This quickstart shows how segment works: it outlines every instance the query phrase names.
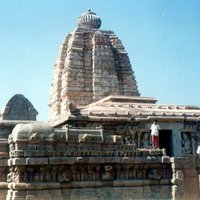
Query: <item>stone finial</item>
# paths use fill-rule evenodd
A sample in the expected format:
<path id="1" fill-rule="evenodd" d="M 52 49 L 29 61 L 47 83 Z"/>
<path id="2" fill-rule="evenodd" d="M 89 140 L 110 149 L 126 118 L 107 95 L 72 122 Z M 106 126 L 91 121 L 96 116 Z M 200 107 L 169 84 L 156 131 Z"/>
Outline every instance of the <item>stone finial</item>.
<path id="1" fill-rule="evenodd" d="M 16 94 L 10 99 L 6 105 L 1 117 L 4 120 L 36 120 L 36 117 L 38 114 L 37 110 L 33 107 L 32 103 L 25 97 L 21 94 Z"/>
<path id="2" fill-rule="evenodd" d="M 99 29 L 101 25 L 101 21 L 100 17 L 95 14 L 97 13 L 92 12 L 89 8 L 88 11 L 84 13 L 79 17 L 78 22 L 78 27 L 81 28 L 90 28 Z"/>

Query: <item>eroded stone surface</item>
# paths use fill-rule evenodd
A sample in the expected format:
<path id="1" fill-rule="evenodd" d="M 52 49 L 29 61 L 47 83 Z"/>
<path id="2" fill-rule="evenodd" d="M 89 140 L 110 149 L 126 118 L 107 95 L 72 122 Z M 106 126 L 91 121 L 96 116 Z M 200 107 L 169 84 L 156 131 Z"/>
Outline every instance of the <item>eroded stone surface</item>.
<path id="1" fill-rule="evenodd" d="M 36 117 L 38 113 L 31 103 L 27 98 L 20 94 L 16 94 L 10 99 L 6 105 L 4 110 L 1 115 L 2 115 L 1 118 L 3 120 L 36 120 Z"/>

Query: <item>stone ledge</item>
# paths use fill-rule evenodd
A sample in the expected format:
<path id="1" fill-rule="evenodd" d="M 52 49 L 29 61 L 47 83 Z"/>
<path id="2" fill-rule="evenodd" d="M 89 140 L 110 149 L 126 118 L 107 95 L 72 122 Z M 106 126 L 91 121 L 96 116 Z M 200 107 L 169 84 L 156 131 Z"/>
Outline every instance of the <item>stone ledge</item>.
<path id="1" fill-rule="evenodd" d="M 30 120 L 0 120 L 0 127 L 14 127 L 16 125 L 20 123 L 21 124 L 26 124 L 33 123 L 36 121 Z"/>
<path id="2" fill-rule="evenodd" d="M 55 182 L 51 183 L 44 183 L 40 182 L 36 183 L 0 183 L 0 188 L 3 189 L 23 190 L 42 190 L 51 189 L 70 188 L 90 188 L 109 187 L 134 187 L 143 186 L 162 185 L 167 185 L 171 184 L 171 180 L 165 179 L 161 179 L 163 180 L 125 180 L 103 181 L 77 181 L 65 183 L 59 183 Z"/>
<path id="3" fill-rule="evenodd" d="M 3 189 L 8 189 L 8 183 L 6 182 L 0 182 L 0 190 Z"/>
<path id="4" fill-rule="evenodd" d="M 38 182 L 36 183 L 9 183 L 8 186 L 9 189 L 20 190 L 28 189 L 32 190 L 36 190 L 40 189 L 38 190 L 52 189 L 56 189 L 60 188 L 60 183 L 55 182 L 53 183 L 46 183 Z"/>
<path id="5" fill-rule="evenodd" d="M 113 181 L 113 186 L 118 187 L 133 187 L 142 186 L 157 185 L 166 185 L 170 184 L 171 180 L 166 179 L 163 179 L 159 180 L 125 180 L 127 181 L 119 180 Z"/>
<path id="6" fill-rule="evenodd" d="M 163 179 L 159 180 L 124 180 L 126 181 L 122 180 L 106 181 L 77 181 L 66 183 L 61 183 L 61 188 L 87 188 L 104 187 L 134 187 L 143 186 L 160 185 L 169 185 L 171 184 L 171 180 L 167 179 Z"/>
<path id="7" fill-rule="evenodd" d="M 50 157 L 30 158 L 12 158 L 8 160 L 4 158 L 4 162 L 2 162 L 2 165 L 0 161 L 0 166 L 8 166 L 27 165 L 39 165 L 58 164 L 66 164 L 85 163 L 130 163 L 128 164 L 135 163 L 133 164 L 141 163 L 145 164 L 146 163 L 163 163 L 162 161 L 162 157 L 160 156 L 137 157 L 66 157 L 62 156 L 64 157 Z M 8 161 L 8 165 L 7 162 L 7 160 Z"/>
<path id="8" fill-rule="evenodd" d="M 47 165 L 48 163 L 48 158 L 44 157 L 40 157 L 42 158 L 12 158 L 8 160 L 8 165 L 10 166 L 17 165 L 15 166 L 20 165 Z"/>
<path id="9" fill-rule="evenodd" d="M 186 156 L 185 158 L 183 157 L 172 157 L 171 159 L 170 157 L 170 161 L 171 163 L 178 162 L 185 163 L 189 162 L 189 160 Z"/>

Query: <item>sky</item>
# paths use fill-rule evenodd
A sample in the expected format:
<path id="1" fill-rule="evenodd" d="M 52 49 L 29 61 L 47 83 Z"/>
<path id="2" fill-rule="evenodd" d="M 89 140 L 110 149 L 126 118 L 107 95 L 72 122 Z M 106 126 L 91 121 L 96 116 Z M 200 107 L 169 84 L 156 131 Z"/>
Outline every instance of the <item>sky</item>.
<path id="1" fill-rule="evenodd" d="M 76 22 L 79 16 L 89 8 L 100 16 L 102 21 L 101 29 L 108 30 L 112 30 L 121 40 L 128 53 L 136 78 L 141 96 L 148 97 L 153 97 L 158 99 L 158 104 L 167 104 L 196 105 L 200 107 L 200 0 L 16 0 L 0 0 L 0 107 L 2 110 L 11 97 L 16 94 L 22 94 L 30 100 L 39 113 L 37 119 L 40 121 L 48 121 L 48 103 L 50 86 L 53 75 L 53 70 L 59 50 L 59 48 L 66 34 L 74 30 L 77 26 Z"/>

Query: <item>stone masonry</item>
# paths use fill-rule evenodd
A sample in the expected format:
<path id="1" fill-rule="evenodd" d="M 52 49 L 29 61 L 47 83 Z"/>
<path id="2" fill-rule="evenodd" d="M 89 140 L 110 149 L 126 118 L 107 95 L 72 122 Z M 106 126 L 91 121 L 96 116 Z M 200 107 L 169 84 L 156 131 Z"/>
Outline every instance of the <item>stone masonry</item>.
<path id="1" fill-rule="evenodd" d="M 78 106 L 84 106 L 101 99 L 111 94 L 113 95 L 140 96 L 135 79 L 127 53 L 118 37 L 111 31 L 99 30 L 101 24 L 101 20 L 95 13 L 88 11 L 79 18 L 76 30 L 68 34 L 61 46 L 59 55 L 56 62 L 53 80 L 51 88 L 51 92 L 49 104 L 50 108 L 50 122 L 63 115 L 66 115 L 68 108 L 68 103 L 72 103 Z"/>
<path id="2" fill-rule="evenodd" d="M 196 154 L 197 147 L 200 143 L 200 108 L 196 106 L 184 105 L 156 105 L 157 100 L 153 98 L 140 96 L 128 56 L 121 42 L 112 31 L 99 30 L 102 20 L 94 13 L 89 10 L 78 19 L 78 28 L 73 32 L 68 34 L 63 43 L 55 66 L 54 75 L 51 87 L 50 102 L 49 101 L 50 111 L 49 123 L 35 121 L 38 113 L 29 100 L 22 95 L 16 95 L 10 99 L 5 108 L 0 114 L 0 200 L 62 200 L 66 199 L 119 200 L 135 199 L 146 200 L 158 199 L 167 200 L 196 200 L 200 198 L 199 182 L 200 170 L 200 160 Z M 159 135 L 159 149 L 152 149 L 150 126 L 156 118 L 160 126 Z"/>

